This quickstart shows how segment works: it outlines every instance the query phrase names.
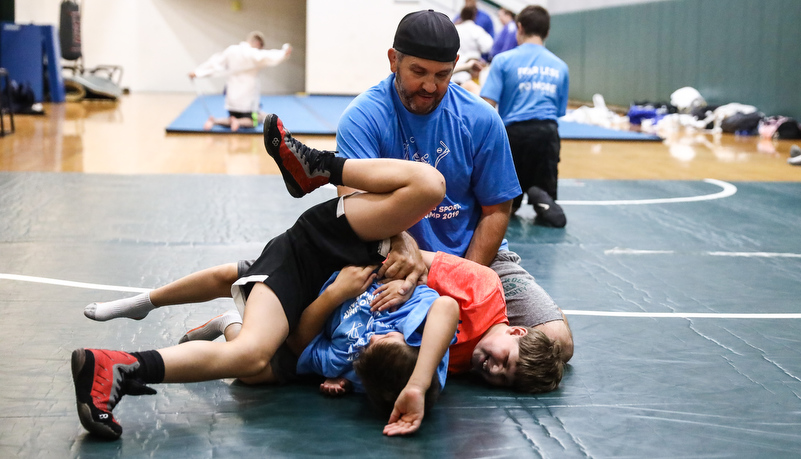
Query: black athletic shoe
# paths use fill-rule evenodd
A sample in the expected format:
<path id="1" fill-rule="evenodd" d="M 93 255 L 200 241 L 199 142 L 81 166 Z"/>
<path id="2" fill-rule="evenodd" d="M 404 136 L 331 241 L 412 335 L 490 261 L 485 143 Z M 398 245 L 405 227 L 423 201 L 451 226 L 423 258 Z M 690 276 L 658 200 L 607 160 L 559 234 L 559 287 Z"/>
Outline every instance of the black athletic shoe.
<path id="1" fill-rule="evenodd" d="M 276 162 L 282 174 L 288 191 L 294 197 L 299 198 L 321 186 L 329 183 L 330 172 L 323 167 L 323 162 L 326 157 L 333 157 L 335 152 L 314 149 L 307 146 L 292 137 L 290 132 L 284 128 L 282 121 L 274 114 L 268 114 L 264 121 L 264 144 L 267 151 Z"/>
<path id="2" fill-rule="evenodd" d="M 86 430 L 95 435 L 112 440 L 118 439 L 122 433 L 122 426 L 113 418 L 112 411 L 124 394 L 134 395 L 155 394 L 155 390 L 144 385 L 141 381 L 131 378 L 130 374 L 138 368 L 140 364 L 136 358 L 130 354 L 118 351 L 78 349 L 72 352 L 72 372 L 76 394 L 77 408 L 80 421 Z"/>
<path id="3" fill-rule="evenodd" d="M 541 223 L 558 228 L 563 228 L 566 224 L 566 217 L 562 209 L 550 196 L 547 192 L 537 187 L 532 187 L 527 191 L 528 201 L 533 207 L 537 216 L 537 223 Z"/>

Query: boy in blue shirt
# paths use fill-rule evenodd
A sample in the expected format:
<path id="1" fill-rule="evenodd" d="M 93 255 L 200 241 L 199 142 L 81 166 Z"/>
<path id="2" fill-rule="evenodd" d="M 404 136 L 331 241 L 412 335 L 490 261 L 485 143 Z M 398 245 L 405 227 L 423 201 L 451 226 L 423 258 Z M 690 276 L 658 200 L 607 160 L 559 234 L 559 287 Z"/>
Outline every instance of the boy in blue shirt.
<path id="1" fill-rule="evenodd" d="M 362 366 L 361 371 L 383 376 L 381 391 L 390 393 L 391 403 L 381 403 L 384 399 L 376 399 L 371 392 L 366 393 L 376 407 L 386 414 L 391 412 L 398 394 L 414 369 L 423 337 L 421 333 L 429 310 L 441 303 L 455 304 L 455 300 L 439 294 L 427 286 L 418 286 L 412 291 L 409 299 L 395 309 L 381 311 L 370 307 L 379 292 L 389 287 L 374 280 L 364 292 L 339 304 L 328 300 L 328 308 L 332 311 L 321 330 L 298 355 L 297 374 L 316 374 L 328 378 L 320 386 L 321 392 L 331 395 L 339 395 L 348 391 L 365 392 L 360 375 L 365 374 L 357 372 L 354 367 L 363 351 L 378 346 L 386 357 Z M 437 366 L 436 379 L 431 381 L 431 388 L 426 394 L 426 407 L 431 407 L 444 386 L 448 367 L 448 352 Z M 332 276 L 321 295 L 321 299 L 340 283 L 358 282 L 358 272 L 373 267 L 363 268 L 351 266 Z M 316 327 L 303 327 L 303 332 L 313 333 Z M 393 287 L 396 291 L 401 281 L 393 281 Z"/>
<path id="2" fill-rule="evenodd" d="M 517 174 L 523 192 L 527 193 L 540 221 L 555 227 L 565 227 L 566 219 L 561 209 L 554 201 L 557 197 L 558 163 L 560 159 L 560 140 L 558 132 L 557 118 L 564 115 L 567 109 L 569 82 L 568 67 L 564 62 L 544 47 L 544 41 L 548 36 L 550 25 L 550 17 L 546 9 L 539 6 L 526 6 L 517 17 L 517 39 L 519 46 L 495 57 L 492 61 L 487 79 L 482 87 L 480 96 L 497 108 L 506 128 Z M 513 203 L 512 212 L 517 211 L 523 199 L 520 194 Z"/>

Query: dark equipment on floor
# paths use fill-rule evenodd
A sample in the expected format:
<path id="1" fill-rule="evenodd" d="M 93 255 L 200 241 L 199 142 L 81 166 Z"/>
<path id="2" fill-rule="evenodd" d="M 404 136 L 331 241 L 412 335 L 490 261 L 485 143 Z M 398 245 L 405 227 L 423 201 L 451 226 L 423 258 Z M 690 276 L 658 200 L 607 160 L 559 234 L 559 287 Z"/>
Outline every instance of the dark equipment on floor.
<path id="1" fill-rule="evenodd" d="M 123 71 L 121 66 L 111 65 L 99 65 L 90 69 L 84 67 L 82 50 L 81 33 L 81 6 L 75 0 L 65 0 L 61 2 L 59 35 L 61 47 L 61 57 L 67 61 L 71 61 L 72 65 L 64 65 L 63 69 L 72 73 L 65 72 L 64 79 L 67 101 L 79 101 L 85 99 L 102 99 L 117 100 L 124 92 L 120 84 Z"/>

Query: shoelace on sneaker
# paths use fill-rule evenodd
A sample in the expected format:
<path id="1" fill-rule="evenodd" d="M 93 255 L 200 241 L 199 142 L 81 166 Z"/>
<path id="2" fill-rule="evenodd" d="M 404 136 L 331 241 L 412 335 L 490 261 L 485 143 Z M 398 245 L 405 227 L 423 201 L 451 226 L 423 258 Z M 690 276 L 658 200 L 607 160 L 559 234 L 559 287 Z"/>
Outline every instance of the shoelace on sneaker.
<path id="1" fill-rule="evenodd" d="M 319 150 L 310 147 L 304 144 L 293 137 L 288 136 L 287 143 L 291 143 L 292 150 L 296 151 L 296 155 L 306 163 L 307 169 L 309 174 L 312 175 L 317 171 L 325 172 L 325 170 L 322 166 L 323 159 L 327 156 L 337 154 L 333 151 Z"/>

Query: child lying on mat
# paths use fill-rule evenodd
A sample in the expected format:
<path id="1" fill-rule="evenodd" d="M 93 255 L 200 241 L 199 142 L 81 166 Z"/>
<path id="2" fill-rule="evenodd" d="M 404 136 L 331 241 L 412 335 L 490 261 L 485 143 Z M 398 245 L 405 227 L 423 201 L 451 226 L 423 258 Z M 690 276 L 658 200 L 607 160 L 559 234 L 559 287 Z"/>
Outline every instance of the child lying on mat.
<path id="1" fill-rule="evenodd" d="M 495 271 L 471 261 L 443 253 L 424 252 L 424 259 L 429 267 L 428 285 L 419 286 L 404 295 L 399 294 L 403 281 L 397 280 L 382 284 L 375 280 L 374 267 L 347 267 L 331 276 L 318 297 L 303 313 L 299 325 L 273 360 L 273 370 L 280 382 L 290 382 L 305 374 L 316 374 L 329 378 L 320 386 L 322 393 L 339 395 L 351 390 L 365 393 L 379 409 L 388 413 L 393 409 L 397 396 L 413 371 L 422 337 L 420 329 L 432 304 L 439 298 L 454 298 L 460 307 L 460 320 L 455 338 L 450 347 L 450 358 L 446 355 L 437 368 L 437 380 L 431 382 L 434 388 L 444 388 L 446 366 L 449 373 L 460 374 L 474 371 L 492 385 L 509 386 L 524 392 L 547 392 L 559 386 L 566 360 L 562 346 L 534 328 L 509 326 L 501 283 Z M 212 340 L 224 333 L 227 340 L 234 340 L 242 326 L 238 312 L 229 312 L 187 333 L 180 341 Z M 192 275 L 196 286 L 212 286 L 235 283 L 234 265 L 226 265 Z M 430 390 L 426 395 L 426 408 L 436 400 L 439 390 Z M 397 310 L 380 310 L 382 305 L 396 303 L 392 298 L 401 298 Z M 242 262 L 236 270 L 241 272 L 248 267 Z"/>
<path id="2" fill-rule="evenodd" d="M 460 308 L 460 318 L 455 341 L 450 347 L 448 372 L 454 374 L 475 372 L 492 385 L 513 387 L 522 392 L 545 392 L 555 389 L 560 382 L 566 360 L 559 343 L 552 341 L 541 331 L 525 327 L 509 327 L 502 287 L 498 276 L 493 270 L 468 260 L 440 252 L 434 254 L 426 251 L 424 258 L 430 269 L 427 286 L 420 286 L 404 295 L 399 294 L 400 280 L 381 284 L 375 281 L 365 293 L 340 305 L 328 319 L 322 333 L 316 336 L 300 355 L 297 367 L 298 373 L 315 373 L 328 377 L 320 389 L 330 395 L 340 395 L 351 389 L 364 390 L 375 405 L 383 411 L 391 411 L 404 376 L 413 366 L 413 349 L 407 346 L 392 347 L 374 344 L 359 350 L 383 325 L 372 320 L 379 316 L 377 304 L 387 304 L 392 297 L 401 297 L 401 310 L 431 294 L 432 290 L 456 300 Z"/>

